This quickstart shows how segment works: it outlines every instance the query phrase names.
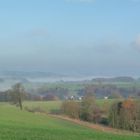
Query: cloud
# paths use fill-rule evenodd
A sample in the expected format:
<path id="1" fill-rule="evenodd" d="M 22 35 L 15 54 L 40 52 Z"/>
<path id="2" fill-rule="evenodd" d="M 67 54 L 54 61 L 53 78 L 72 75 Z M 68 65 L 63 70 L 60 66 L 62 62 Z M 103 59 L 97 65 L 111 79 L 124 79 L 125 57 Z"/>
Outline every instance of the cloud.
<path id="1" fill-rule="evenodd" d="M 140 35 L 138 35 L 136 39 L 131 43 L 133 48 L 135 48 L 135 50 L 140 51 Z"/>

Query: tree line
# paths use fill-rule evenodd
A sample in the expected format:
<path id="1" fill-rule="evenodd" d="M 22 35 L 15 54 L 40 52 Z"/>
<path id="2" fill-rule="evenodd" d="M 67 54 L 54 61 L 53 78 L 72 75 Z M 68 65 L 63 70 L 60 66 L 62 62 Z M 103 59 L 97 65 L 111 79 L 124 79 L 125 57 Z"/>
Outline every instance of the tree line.
<path id="1" fill-rule="evenodd" d="M 107 109 L 106 111 L 105 106 L 101 106 L 97 105 L 95 100 L 94 96 L 85 96 L 81 102 L 73 101 L 64 101 L 61 107 L 62 113 L 69 116 L 70 117 L 86 121 L 102 124 L 110 126 L 114 128 L 129 130 L 135 132 L 140 132 L 140 102 L 136 100 L 129 98 L 122 101 L 117 101 L 111 105 L 109 109 Z"/>
<path id="2" fill-rule="evenodd" d="M 140 104 L 139 100 L 135 100 L 130 98 L 128 99 L 123 101 L 117 102 L 114 103 L 111 107 L 109 113 L 109 118 L 110 124 L 112 127 L 121 129 L 130 130 L 136 132 L 140 132 Z"/>
<path id="3" fill-rule="evenodd" d="M 94 96 L 85 96 L 81 102 L 76 101 L 72 100 L 67 100 L 62 103 L 61 110 L 63 113 L 73 118 L 80 119 L 86 121 L 88 121 L 98 123 L 101 121 L 101 117 L 104 111 L 103 109 L 96 104 Z"/>

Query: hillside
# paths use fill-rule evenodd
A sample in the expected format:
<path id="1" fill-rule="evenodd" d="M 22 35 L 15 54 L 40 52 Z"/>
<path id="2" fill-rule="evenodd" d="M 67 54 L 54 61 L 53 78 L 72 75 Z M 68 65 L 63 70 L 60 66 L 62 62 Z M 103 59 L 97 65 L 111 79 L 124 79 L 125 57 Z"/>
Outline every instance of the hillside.
<path id="1" fill-rule="evenodd" d="M 84 140 L 134 140 L 139 140 L 140 136 L 130 135 L 121 135 L 113 134 L 102 132 L 88 128 L 85 127 L 68 121 L 57 118 L 53 118 L 49 116 L 40 114 L 35 114 L 24 111 L 21 111 L 17 108 L 1 102 L 0 107 L 1 114 L 0 117 L 0 139 L 5 140 L 66 140 L 64 139 L 71 140 L 79 140 L 77 139 Z"/>

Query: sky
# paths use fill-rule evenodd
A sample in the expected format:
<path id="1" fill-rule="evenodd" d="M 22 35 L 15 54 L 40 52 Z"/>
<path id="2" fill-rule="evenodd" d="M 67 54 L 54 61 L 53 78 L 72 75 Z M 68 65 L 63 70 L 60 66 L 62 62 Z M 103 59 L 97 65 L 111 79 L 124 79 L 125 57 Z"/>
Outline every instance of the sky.
<path id="1" fill-rule="evenodd" d="M 70 74 L 79 74 L 99 76 L 140 76 L 140 0 L 19 0 L 1 0 L 0 3 L 0 70 L 30 71 L 41 71 Z"/>

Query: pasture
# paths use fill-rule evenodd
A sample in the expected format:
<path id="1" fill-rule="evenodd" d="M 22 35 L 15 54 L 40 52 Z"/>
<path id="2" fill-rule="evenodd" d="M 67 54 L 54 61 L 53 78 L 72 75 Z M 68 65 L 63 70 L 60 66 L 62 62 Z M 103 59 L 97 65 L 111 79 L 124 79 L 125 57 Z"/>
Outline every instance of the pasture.
<path id="1" fill-rule="evenodd" d="M 77 139 L 84 140 L 139 140 L 140 136 L 136 135 L 112 134 L 113 133 L 102 132 L 85 127 L 68 121 L 57 118 L 54 118 L 48 115 L 41 114 L 37 113 L 31 113 L 24 110 L 20 111 L 17 107 L 9 105 L 10 104 L 4 103 L 0 103 L 0 139 L 3 140 L 66 140 L 64 139 L 71 140 L 79 140 Z M 52 109 L 56 109 L 62 104 L 59 102 L 46 102 L 48 103 L 42 102 L 25 102 L 24 105 L 32 106 L 36 106 L 40 105 L 41 106 L 45 108 L 43 109 L 48 109 L 48 111 Z"/>
<path id="2" fill-rule="evenodd" d="M 41 110 L 45 112 L 48 113 L 49 113 L 54 110 L 55 112 L 55 110 L 59 110 L 61 106 L 62 102 L 63 101 L 27 101 L 23 103 L 24 107 L 27 107 L 32 109 L 37 108 L 43 109 Z M 115 99 L 107 99 L 109 100 L 101 99 L 97 99 L 96 102 L 99 106 L 104 108 L 106 108 L 104 107 L 109 108 L 112 103 L 116 101 Z"/>

